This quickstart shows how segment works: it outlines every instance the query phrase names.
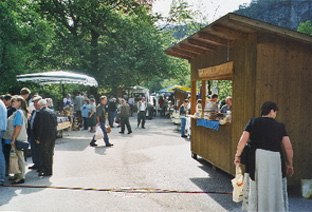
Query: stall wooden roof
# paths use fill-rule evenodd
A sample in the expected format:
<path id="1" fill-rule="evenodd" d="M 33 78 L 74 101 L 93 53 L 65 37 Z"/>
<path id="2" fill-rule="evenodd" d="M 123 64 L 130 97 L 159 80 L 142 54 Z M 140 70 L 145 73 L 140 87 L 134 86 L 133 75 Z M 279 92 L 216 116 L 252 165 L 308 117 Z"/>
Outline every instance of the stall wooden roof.
<path id="1" fill-rule="evenodd" d="M 301 33 L 284 28 L 269 24 L 261 21 L 238 15 L 233 13 L 230 13 L 225 16 L 221 18 L 189 37 L 185 39 L 165 51 L 167 54 L 172 56 L 189 60 L 189 61 L 198 56 L 208 53 L 214 53 L 220 45 L 226 48 L 231 46 L 231 42 L 238 39 L 247 39 L 248 35 L 256 33 L 265 34 L 269 34 L 280 37 L 296 41 L 310 45 L 312 45 L 312 37 Z"/>

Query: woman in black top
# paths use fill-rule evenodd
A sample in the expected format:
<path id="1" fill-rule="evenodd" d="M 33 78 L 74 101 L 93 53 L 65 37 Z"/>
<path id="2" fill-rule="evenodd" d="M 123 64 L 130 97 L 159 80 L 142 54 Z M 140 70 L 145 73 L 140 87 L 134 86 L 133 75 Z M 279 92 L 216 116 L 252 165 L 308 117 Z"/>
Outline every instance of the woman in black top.
<path id="1" fill-rule="evenodd" d="M 288 211 L 288 204 L 286 175 L 292 176 L 294 172 L 292 158 L 293 160 L 293 151 L 292 146 L 284 125 L 275 120 L 278 110 L 277 105 L 273 102 L 265 102 L 261 107 L 261 117 L 251 119 L 245 128 L 238 144 L 234 162 L 236 165 L 240 165 L 240 156 L 248 140 L 251 145 L 251 150 L 248 157 L 248 161 L 246 165 L 245 184 L 245 190 L 244 195 L 243 208 L 249 211 Z M 283 153 L 285 151 L 285 158 L 284 160 Z"/>

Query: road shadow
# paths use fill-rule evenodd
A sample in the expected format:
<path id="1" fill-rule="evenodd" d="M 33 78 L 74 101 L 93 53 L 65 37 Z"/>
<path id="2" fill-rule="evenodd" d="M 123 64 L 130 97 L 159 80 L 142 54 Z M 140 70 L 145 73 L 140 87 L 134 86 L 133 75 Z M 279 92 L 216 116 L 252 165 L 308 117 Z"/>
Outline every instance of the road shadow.
<path id="1" fill-rule="evenodd" d="M 113 148 L 111 147 L 107 147 L 104 145 L 102 146 L 98 146 L 94 148 L 95 153 L 101 155 L 105 155 L 106 149 L 109 148 Z"/>
<path id="2" fill-rule="evenodd" d="M 239 203 L 234 203 L 232 200 L 232 194 L 231 196 L 232 189 L 231 180 L 233 177 L 226 173 L 218 169 L 217 169 L 203 159 L 198 159 L 199 165 L 198 167 L 200 168 L 207 173 L 207 177 L 195 178 L 190 178 L 191 181 L 203 191 L 208 192 L 207 195 L 214 200 L 220 204 L 225 210 L 229 211 L 236 210 L 240 211 L 241 204 Z M 223 193 L 225 192 L 226 194 Z"/>
<path id="3" fill-rule="evenodd" d="M 33 193 L 39 192 L 46 189 L 47 188 L 40 188 L 41 186 L 46 187 L 46 186 L 50 186 L 51 184 L 49 177 L 39 177 L 37 171 L 35 170 L 31 170 L 33 171 L 28 171 L 25 176 L 25 183 L 21 184 L 14 185 L 8 180 L 6 181 L 5 186 L 1 187 L 0 188 L 0 206 L 2 206 L 10 203 L 11 199 L 19 195 L 25 195 Z M 26 168 L 27 170 L 27 165 Z M 33 188 L 31 187 L 34 186 Z"/>
<path id="4" fill-rule="evenodd" d="M 89 145 L 90 142 L 92 138 L 92 136 L 88 137 L 84 137 L 77 135 L 70 135 L 72 136 L 65 138 L 67 139 L 61 139 L 57 142 L 56 143 L 56 151 L 82 151 L 86 149 Z"/>
<path id="5" fill-rule="evenodd" d="M 13 198 L 18 195 L 16 194 L 16 190 L 20 189 L 18 188 L 14 188 L 3 186 L 4 187 L 0 187 L 0 207 L 9 203 L 11 200 Z"/>

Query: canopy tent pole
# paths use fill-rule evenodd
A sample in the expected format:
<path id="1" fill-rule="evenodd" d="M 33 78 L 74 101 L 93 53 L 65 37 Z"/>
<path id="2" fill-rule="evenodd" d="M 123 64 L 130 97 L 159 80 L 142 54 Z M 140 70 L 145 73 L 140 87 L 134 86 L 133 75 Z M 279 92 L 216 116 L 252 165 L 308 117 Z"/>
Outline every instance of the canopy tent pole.
<path id="1" fill-rule="evenodd" d="M 65 97 L 65 85 L 61 82 L 60 81 L 61 87 L 62 98 L 63 97 Z"/>

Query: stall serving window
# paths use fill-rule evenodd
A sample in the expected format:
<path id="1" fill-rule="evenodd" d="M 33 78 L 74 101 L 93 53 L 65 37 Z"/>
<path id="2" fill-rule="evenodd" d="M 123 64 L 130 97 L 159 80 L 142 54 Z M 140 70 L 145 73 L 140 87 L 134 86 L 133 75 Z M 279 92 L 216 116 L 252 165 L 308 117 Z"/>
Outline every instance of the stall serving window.
<path id="1" fill-rule="evenodd" d="M 223 125 L 230 124 L 232 119 L 231 106 L 232 108 L 232 76 L 234 68 L 234 62 L 230 61 L 222 64 L 201 69 L 198 70 L 199 81 L 194 81 L 192 87 L 199 87 L 200 91 L 199 95 L 192 99 L 192 118 L 197 119 L 197 126 L 201 126 L 213 129 L 218 130 L 219 125 Z"/>

